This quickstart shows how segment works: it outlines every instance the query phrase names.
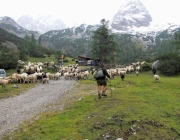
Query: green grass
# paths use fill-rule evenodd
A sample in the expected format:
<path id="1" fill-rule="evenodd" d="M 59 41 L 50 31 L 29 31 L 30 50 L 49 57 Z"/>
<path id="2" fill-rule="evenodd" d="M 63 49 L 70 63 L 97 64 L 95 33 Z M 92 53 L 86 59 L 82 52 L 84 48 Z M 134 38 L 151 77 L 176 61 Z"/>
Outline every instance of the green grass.
<path id="1" fill-rule="evenodd" d="M 32 57 L 28 56 L 28 61 L 26 62 L 49 62 L 54 61 L 52 62 L 57 62 L 57 59 L 55 59 L 54 55 L 49 55 L 51 56 L 47 56 L 44 58 L 40 58 Z"/>
<path id="2" fill-rule="evenodd" d="M 28 55 L 28 61 L 26 62 L 49 62 L 54 61 L 52 62 L 58 63 L 57 59 L 55 59 L 54 55 L 49 55 L 51 56 L 46 56 L 45 58 L 41 58 L 29 57 Z M 63 65 L 66 65 L 73 64 L 76 62 L 71 60 L 73 59 L 69 57 L 65 57 L 66 60 L 68 60 L 68 62 L 64 62 Z"/>
<path id="3" fill-rule="evenodd" d="M 33 83 L 18 84 L 19 86 L 19 88 L 13 88 L 14 83 L 13 85 L 13 83 L 10 83 L 6 85 L 6 88 L 1 88 L 0 86 L 0 99 L 2 99 L 14 96 L 21 94 L 21 93 L 26 91 L 33 87 L 34 86 L 36 85 Z"/>
<path id="4" fill-rule="evenodd" d="M 7 135 L 2 139 L 5 140 L 9 138 L 21 140 L 27 139 L 29 140 L 33 139 L 40 140 L 67 140 L 71 139 L 76 140 L 82 140 L 86 139 L 90 140 L 101 139 L 106 136 L 110 136 L 109 140 L 114 140 L 117 138 L 122 138 L 125 140 L 141 140 L 139 139 L 153 140 L 166 139 L 164 140 L 176 139 L 176 140 L 180 138 L 180 85 L 179 80 L 180 76 L 172 77 L 167 77 L 160 74 L 160 82 L 155 82 L 150 72 L 142 72 L 138 77 L 134 74 L 127 74 L 123 82 L 118 76 L 108 82 L 108 89 L 107 91 L 108 97 L 104 97 L 99 100 L 97 98 L 97 92 L 96 81 L 92 80 L 83 80 L 79 81 L 78 89 L 82 89 L 81 92 L 76 93 L 83 99 L 78 101 L 76 98 L 72 98 L 67 104 L 63 112 L 50 112 L 40 115 L 39 119 L 30 123 L 26 122 L 16 131 L 10 135 Z M 71 90 L 75 92 L 77 90 Z"/>

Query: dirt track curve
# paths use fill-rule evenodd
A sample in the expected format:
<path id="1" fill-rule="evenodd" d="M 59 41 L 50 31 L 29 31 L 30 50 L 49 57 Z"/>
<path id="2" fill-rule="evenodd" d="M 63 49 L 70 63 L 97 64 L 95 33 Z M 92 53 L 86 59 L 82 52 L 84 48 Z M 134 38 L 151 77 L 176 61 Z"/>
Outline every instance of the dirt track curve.
<path id="1" fill-rule="evenodd" d="M 63 78 L 55 81 L 50 79 L 49 84 L 45 84 L 39 83 L 34 87 L 27 91 L 17 96 L 8 98 L 6 99 L 1 99 L 0 102 L 0 139 L 3 134 L 6 133 L 14 131 L 22 122 L 37 116 L 42 113 L 48 110 L 53 108 L 48 105 L 59 100 L 66 100 L 64 99 L 69 97 L 67 96 L 72 96 L 69 94 L 65 95 L 66 92 L 74 87 L 77 83 L 76 81 L 70 80 L 64 80 Z M 53 106 L 59 110 L 63 109 L 64 104 L 62 102 L 62 104 L 58 106 Z"/>

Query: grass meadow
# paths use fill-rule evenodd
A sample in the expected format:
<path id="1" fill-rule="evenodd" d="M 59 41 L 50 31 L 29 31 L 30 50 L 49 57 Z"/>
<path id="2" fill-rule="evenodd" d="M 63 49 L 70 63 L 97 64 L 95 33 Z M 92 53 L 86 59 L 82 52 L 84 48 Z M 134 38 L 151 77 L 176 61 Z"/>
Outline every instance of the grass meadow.
<path id="1" fill-rule="evenodd" d="M 10 138 L 14 140 L 86 140 L 84 139 L 93 140 L 104 140 L 102 139 L 115 140 L 118 138 L 123 138 L 123 140 L 180 140 L 180 76 L 170 77 L 160 75 L 160 81 L 155 83 L 151 70 L 147 72 L 140 72 L 139 76 L 136 76 L 135 73 L 128 74 L 127 73 L 123 82 L 117 75 L 115 78 L 108 81 L 107 93 L 108 97 L 104 97 L 100 99 L 97 99 L 97 90 L 96 81 L 92 80 L 92 76 L 85 80 L 79 80 L 76 88 L 83 89 L 78 91 L 73 89 L 71 92 L 77 92 L 78 98 L 74 97 L 67 102 L 64 111 L 48 112 L 40 115 L 38 119 L 34 119 L 31 121 L 24 122 L 19 128 L 19 129 L 10 134 L 5 135 L 2 139 L 6 140 Z"/>

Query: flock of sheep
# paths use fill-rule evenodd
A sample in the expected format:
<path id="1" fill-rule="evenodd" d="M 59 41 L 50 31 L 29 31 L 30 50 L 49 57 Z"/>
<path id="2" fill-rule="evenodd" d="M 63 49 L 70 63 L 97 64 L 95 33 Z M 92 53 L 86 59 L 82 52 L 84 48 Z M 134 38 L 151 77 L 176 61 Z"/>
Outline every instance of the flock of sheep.
<path id="1" fill-rule="evenodd" d="M 17 70 L 17 72 L 7 77 L 0 77 L 0 85 L 2 85 L 2 88 L 5 88 L 6 84 L 10 83 L 9 82 L 17 84 L 26 83 L 37 83 L 35 82 L 46 84 L 44 83 L 49 83 L 50 80 L 57 80 L 61 78 L 59 77 L 64 77 L 65 80 L 72 79 L 70 80 L 77 79 L 84 79 L 88 77 L 89 75 L 89 71 L 81 70 L 78 64 L 74 64 L 66 66 L 62 66 L 56 65 L 55 64 L 52 60 L 52 62 L 46 62 L 44 63 L 40 62 L 34 63 L 28 62 L 26 65 L 24 62 L 20 61 L 17 62 L 23 65 L 23 68 Z M 53 73 L 51 72 L 47 72 L 43 69 L 48 67 L 50 67 L 48 66 L 53 67 L 58 71 Z"/>
<path id="2" fill-rule="evenodd" d="M 22 69 L 18 69 L 17 72 L 9 76 L 4 78 L 0 77 L 0 85 L 2 85 L 2 88 L 5 88 L 6 84 L 11 83 L 9 82 L 13 83 L 17 84 L 17 83 L 21 84 L 22 83 L 34 83 L 36 82 L 46 84 L 44 83 L 49 83 L 50 80 L 57 80 L 61 78 L 59 77 L 63 77 L 65 81 L 66 80 L 72 80 L 87 79 L 89 76 L 89 74 L 93 74 L 96 70 L 97 69 L 92 68 L 88 70 L 84 69 L 86 70 L 81 69 L 78 64 L 72 64 L 67 66 L 63 66 L 55 65 L 54 61 L 50 62 L 41 63 L 43 62 L 37 62 L 33 63 L 29 62 L 26 64 L 24 62 L 20 61 L 17 62 L 23 65 L 23 67 Z M 141 67 L 145 62 L 135 62 L 137 63 L 132 63 L 131 65 L 121 68 L 113 68 L 107 69 L 107 71 L 109 74 L 111 78 L 118 75 L 123 81 L 125 77 L 125 74 L 133 72 L 135 72 L 138 77 Z M 53 73 L 47 72 L 44 71 L 44 68 L 49 66 L 52 66 L 57 69 L 57 72 Z M 157 75 L 154 75 L 155 82 L 160 80 L 160 77 Z"/>

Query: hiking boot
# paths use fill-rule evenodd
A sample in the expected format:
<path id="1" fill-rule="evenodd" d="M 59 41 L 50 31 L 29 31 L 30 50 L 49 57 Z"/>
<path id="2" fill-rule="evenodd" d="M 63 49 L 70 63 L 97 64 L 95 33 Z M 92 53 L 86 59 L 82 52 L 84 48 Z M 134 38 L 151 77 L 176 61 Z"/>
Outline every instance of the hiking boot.
<path id="1" fill-rule="evenodd" d="M 102 96 L 107 96 L 107 94 L 105 94 L 105 91 L 102 91 Z"/>
<path id="2" fill-rule="evenodd" d="M 98 99 L 101 99 L 101 95 L 99 93 L 98 95 Z"/>

